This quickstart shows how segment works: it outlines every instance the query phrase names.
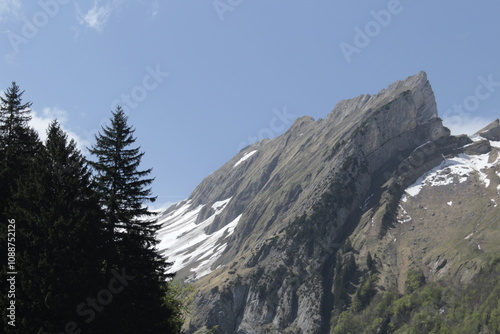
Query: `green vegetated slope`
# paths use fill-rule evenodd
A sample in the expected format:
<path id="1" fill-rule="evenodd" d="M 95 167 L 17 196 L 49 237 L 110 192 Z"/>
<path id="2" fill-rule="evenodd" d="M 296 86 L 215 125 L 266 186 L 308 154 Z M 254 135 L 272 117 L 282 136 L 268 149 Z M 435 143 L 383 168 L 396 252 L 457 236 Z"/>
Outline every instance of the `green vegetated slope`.
<path id="1" fill-rule="evenodd" d="M 445 280 L 441 280 L 425 283 L 425 277 L 420 269 L 413 269 L 408 272 L 405 288 L 405 293 L 401 294 L 394 287 L 384 291 L 376 291 L 373 281 L 377 280 L 377 273 L 368 273 L 363 277 L 363 282 L 353 297 L 353 303 L 350 308 L 333 317 L 332 321 L 333 325 L 331 332 L 335 334 L 360 333 L 438 333 L 442 334 L 455 333 L 500 333 L 500 258 L 498 255 L 489 258 L 483 265 L 475 280 L 466 284 Z"/>
<path id="2" fill-rule="evenodd" d="M 331 320 L 331 333 L 500 333 L 500 226 L 499 187 L 500 166 L 498 162 L 498 148 L 492 147 L 488 153 L 480 155 L 469 151 L 471 162 L 480 158 L 493 164 L 467 175 L 456 174 L 457 168 L 442 167 L 429 174 L 419 193 L 414 196 L 404 195 L 388 226 L 377 229 L 383 209 L 379 202 L 365 212 L 356 228 L 337 255 L 337 282 L 335 289 L 341 297 L 337 298 Z"/>

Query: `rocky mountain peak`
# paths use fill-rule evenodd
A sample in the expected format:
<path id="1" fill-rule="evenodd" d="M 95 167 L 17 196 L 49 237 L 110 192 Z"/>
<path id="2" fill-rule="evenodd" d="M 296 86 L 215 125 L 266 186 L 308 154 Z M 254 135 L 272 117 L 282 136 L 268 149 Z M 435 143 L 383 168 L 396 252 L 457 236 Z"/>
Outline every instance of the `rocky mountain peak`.
<path id="1" fill-rule="evenodd" d="M 314 118 L 313 118 L 309 116 L 303 116 L 298 118 L 297 118 L 293 124 L 290 128 L 289 131 L 293 131 L 293 130 L 297 129 L 299 130 L 305 126 L 309 125 L 315 122 Z"/>
<path id="2" fill-rule="evenodd" d="M 417 110 L 417 122 L 421 124 L 426 122 L 433 118 L 437 117 L 438 113 L 433 91 L 427 77 L 427 75 L 423 70 L 417 74 L 408 78 L 401 82 L 397 82 L 389 86 L 387 90 L 393 90 L 397 92 L 407 89 L 411 91 L 414 99 Z"/>
<path id="3" fill-rule="evenodd" d="M 342 268 L 352 266 L 352 261 L 363 261 L 368 251 L 386 258 L 387 267 L 380 267 L 381 287 L 400 286 L 401 278 L 391 278 L 390 272 L 400 272 L 403 278 L 409 265 L 394 262 L 396 247 L 388 241 L 394 240 L 394 228 L 398 223 L 398 209 L 406 189 L 419 180 L 422 175 L 435 168 L 474 161 L 472 170 L 479 170 L 478 177 L 498 181 L 494 169 L 482 174 L 476 162 L 487 161 L 489 166 L 494 166 L 499 153 L 492 153 L 496 144 L 488 142 L 498 137 L 498 120 L 479 132 L 485 141 L 474 142 L 465 136 L 453 137 L 438 117 L 434 94 L 424 71 L 394 83 L 374 95 L 364 95 L 339 102 L 323 121 L 306 116 L 298 118 L 287 132 L 274 139 L 262 141 L 245 148 L 197 187 L 189 199 L 167 210 L 159 220 L 164 224 L 158 235 L 161 240 L 159 247 L 173 264 L 179 278 L 193 283 L 199 290 L 195 303 L 195 315 L 191 320 L 191 333 L 198 328 L 220 325 L 217 333 L 329 333 L 331 316 L 347 305 L 350 297 L 342 289 Z M 348 239 L 356 243 L 339 250 Z M 448 157 L 461 155 L 460 159 L 451 161 Z M 470 151 L 477 155 L 474 159 L 466 154 Z"/>
<path id="4" fill-rule="evenodd" d="M 386 88 L 374 95 L 365 94 L 349 100 L 345 100 L 338 103 L 328 118 L 332 118 L 342 122 L 350 115 L 361 113 L 356 119 L 366 118 L 366 114 L 362 114 L 362 111 L 368 112 L 373 111 L 404 94 L 411 98 L 416 110 L 415 118 L 418 124 L 422 124 L 436 117 L 437 117 L 437 106 L 432 88 L 425 72 L 421 71 L 418 74 L 411 76 L 404 80 L 394 82 Z"/>
<path id="5" fill-rule="evenodd" d="M 500 120 L 498 119 L 497 119 L 491 123 L 484 128 L 477 132 L 476 134 L 486 139 L 494 141 L 500 141 Z"/>

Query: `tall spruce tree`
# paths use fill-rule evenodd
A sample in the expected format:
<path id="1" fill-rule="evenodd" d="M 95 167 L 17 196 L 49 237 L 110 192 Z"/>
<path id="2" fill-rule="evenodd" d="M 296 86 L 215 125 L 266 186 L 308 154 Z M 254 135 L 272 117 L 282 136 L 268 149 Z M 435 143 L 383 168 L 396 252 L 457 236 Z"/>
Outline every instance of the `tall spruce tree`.
<path id="1" fill-rule="evenodd" d="M 16 235 L 20 235 L 24 231 L 26 227 L 22 221 L 18 221 L 15 216 L 11 216 L 8 212 L 13 203 L 12 197 L 18 191 L 17 186 L 19 180 L 23 179 L 34 159 L 41 149 L 41 144 L 35 131 L 28 124 L 31 118 L 30 111 L 31 102 L 23 103 L 22 98 L 23 93 L 14 81 L 11 86 L 5 91 L 4 96 L 0 96 L 0 222 L 0 243 L 2 252 L 7 255 L 7 232 L 8 220 L 12 220 L 16 221 Z M 2 292 L 0 299 L 0 306 L 2 310 L 2 328 L 7 328 L 5 323 L 8 320 L 6 316 L 8 299 L 6 295 Z M 14 270 L 8 270 L 5 260 L 2 263 L 2 277 L 5 278 L 7 272 L 11 272 Z M 6 281 L 2 278 L 2 291 L 7 291 L 5 286 Z M 22 245 L 18 242 L 16 245 L 16 254 L 19 254 L 19 247 Z M 15 270 L 21 269 L 16 265 Z"/>
<path id="2" fill-rule="evenodd" d="M 127 118 L 120 106 L 114 113 L 111 122 L 111 126 L 102 127 L 102 132 L 96 136 L 96 144 L 90 149 L 91 153 L 97 157 L 97 161 L 91 163 L 97 172 L 97 180 L 102 203 L 105 209 L 109 226 L 109 231 L 113 238 L 120 239 L 122 232 L 128 233 L 133 230 L 145 236 L 145 240 L 154 244 L 154 233 L 156 229 L 154 220 L 145 220 L 144 217 L 149 217 L 153 215 L 143 203 L 154 202 L 156 198 L 152 196 L 152 191 L 149 187 L 154 179 L 145 177 L 151 173 L 152 169 L 141 171 L 138 168 L 144 153 L 140 152 L 140 148 L 129 148 L 137 140 L 133 136 L 134 130 L 127 123 Z"/>
<path id="3" fill-rule="evenodd" d="M 3 162 L 15 167 L 19 170 L 19 165 L 26 156 L 33 153 L 39 146 L 39 141 L 35 130 L 29 127 L 28 123 L 31 119 L 31 102 L 23 103 L 22 96 L 24 93 L 14 81 L 11 86 L 6 91 L 4 97 L 0 97 L 0 150 Z"/>
<path id="4" fill-rule="evenodd" d="M 151 212 L 145 204 L 155 200 L 150 187 L 153 179 L 148 177 L 152 169 L 142 170 L 138 169 L 144 154 L 139 147 L 131 147 L 135 142 L 134 129 L 127 124 L 127 118 L 122 109 L 118 107 L 112 114 L 111 125 L 102 128 L 102 132 L 96 136 L 96 144 L 89 150 L 97 158 L 92 164 L 96 172 L 96 182 L 106 217 L 108 238 L 113 241 L 113 246 L 108 253 L 108 268 L 125 272 L 131 278 L 126 287 L 106 310 L 107 314 L 106 325 L 110 333 L 149 333 L 153 334 L 166 333 L 176 333 L 180 331 L 179 310 L 165 302 L 165 295 L 169 288 L 168 278 L 173 276 L 165 273 L 169 265 L 160 255 L 155 247 L 157 243 L 155 234 L 159 227 Z"/>
<path id="5" fill-rule="evenodd" d="M 17 180 L 25 173 L 32 160 L 41 147 L 41 143 L 35 130 L 30 127 L 28 123 L 31 119 L 31 102 L 23 103 L 22 98 L 23 93 L 14 81 L 11 86 L 7 89 L 4 97 L 0 96 L 0 189 L 2 189 L 0 200 L 0 215 L 5 214 L 5 209 L 14 189 Z M 6 218 L 2 215 L 2 222 Z"/>
<path id="6" fill-rule="evenodd" d="M 13 200 L 8 209 L 9 215 L 15 217 L 22 230 L 17 235 L 18 254 L 17 263 L 20 272 L 17 282 L 17 295 L 19 320 L 16 331 L 26 333 L 56 333 L 65 332 L 68 324 L 87 333 L 100 332 L 95 324 L 88 324 L 77 314 L 77 306 L 91 296 L 95 296 L 100 287 L 104 286 L 103 259 L 101 248 L 103 241 L 103 216 L 96 193 L 91 185 L 91 174 L 86 162 L 73 140 L 69 141 L 57 122 L 53 122 L 49 127 L 44 148 L 35 158 L 26 175 L 18 181 L 17 191 L 13 195 Z"/>

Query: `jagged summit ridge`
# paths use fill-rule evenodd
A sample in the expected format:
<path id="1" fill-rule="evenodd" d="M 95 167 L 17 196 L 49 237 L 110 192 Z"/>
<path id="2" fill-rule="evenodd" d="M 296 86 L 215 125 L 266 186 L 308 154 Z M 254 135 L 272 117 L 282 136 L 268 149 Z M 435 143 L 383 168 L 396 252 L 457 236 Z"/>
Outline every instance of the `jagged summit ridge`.
<path id="1" fill-rule="evenodd" d="M 375 95 L 364 94 L 352 99 L 342 101 L 337 104 L 332 112 L 326 117 L 342 121 L 348 116 L 355 114 L 359 111 L 375 110 L 395 97 L 401 95 L 404 91 L 409 91 L 415 104 L 417 112 L 416 118 L 419 124 L 423 123 L 438 116 L 437 107 L 432 89 L 425 72 L 421 70 L 418 74 L 411 76 L 404 80 L 395 82 Z M 366 115 L 361 115 L 357 119 L 364 117 Z"/>

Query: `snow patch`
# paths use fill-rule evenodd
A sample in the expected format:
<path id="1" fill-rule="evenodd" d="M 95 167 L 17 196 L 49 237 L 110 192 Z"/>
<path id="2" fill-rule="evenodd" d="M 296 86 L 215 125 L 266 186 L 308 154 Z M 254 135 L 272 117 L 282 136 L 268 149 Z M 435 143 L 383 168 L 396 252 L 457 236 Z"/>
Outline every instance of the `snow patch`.
<path id="1" fill-rule="evenodd" d="M 423 175 L 413 184 L 406 189 L 405 193 L 410 196 L 414 197 L 419 194 L 423 186 L 442 186 L 452 184 L 456 182 L 461 183 L 465 182 L 472 173 L 477 173 L 480 179 L 487 188 L 491 183 L 483 169 L 489 168 L 498 163 L 498 159 L 492 163 L 488 163 L 490 155 L 491 154 L 487 153 L 486 154 L 470 156 L 466 154 L 460 154 L 456 157 L 450 159 L 446 159 L 438 166 Z"/>
<path id="2" fill-rule="evenodd" d="M 469 240 L 474 234 L 474 232 L 471 233 L 464 238 L 464 240 Z"/>
<path id="3" fill-rule="evenodd" d="M 256 150 L 252 151 L 247 153 L 237 162 L 235 164 L 233 167 L 233 168 L 238 166 L 240 164 L 248 159 L 258 151 Z"/>
<path id="4" fill-rule="evenodd" d="M 399 207 L 401 211 L 398 218 L 398 222 L 401 224 L 411 222 L 412 220 L 412 218 L 404 208 L 400 205 L 399 206 Z"/>
<path id="5" fill-rule="evenodd" d="M 241 215 L 215 232 L 208 234 L 204 231 L 214 222 L 216 216 L 222 213 L 232 198 L 228 199 L 216 202 L 210 207 L 215 211 L 212 215 L 203 221 L 197 224 L 197 219 L 201 210 L 206 205 L 199 205 L 196 209 L 191 207 L 191 201 L 189 201 L 172 212 L 163 217 L 159 220 L 163 227 L 158 231 L 157 236 L 160 241 L 157 247 L 167 260 L 175 263 L 168 271 L 176 272 L 190 265 L 197 265 L 191 270 L 194 274 L 195 279 L 210 274 L 212 266 L 221 255 L 228 245 L 223 241 L 233 233 L 241 217 Z"/>
<path id="6" fill-rule="evenodd" d="M 213 204 L 212 207 L 216 212 L 220 212 L 224 209 L 226 205 L 232 199 L 230 198 L 222 201 L 218 201 Z"/>
<path id="7" fill-rule="evenodd" d="M 484 138 L 479 135 L 475 135 L 473 136 L 468 137 L 474 142 L 482 141 L 486 139 Z"/>
<path id="8" fill-rule="evenodd" d="M 493 147 L 500 149 L 500 141 L 490 141 L 490 145 Z"/>
<path id="9" fill-rule="evenodd" d="M 430 143 L 431 143 L 431 141 L 427 141 L 427 142 L 419 146 L 412 151 L 412 153 L 413 153 L 419 149 L 425 146 Z"/>
<path id="10" fill-rule="evenodd" d="M 420 192 L 423 186 L 423 182 L 425 179 L 424 177 L 420 177 L 416 182 L 405 190 L 405 193 L 410 196 L 413 197 L 417 196 Z"/>
<path id="11" fill-rule="evenodd" d="M 451 206 L 454 204 L 452 203 L 454 202 L 450 201 L 446 203 L 448 204 L 447 205 Z"/>
<path id="12" fill-rule="evenodd" d="M 240 215 L 230 223 L 217 231 L 210 236 L 205 243 L 203 243 L 196 253 L 200 255 L 197 259 L 197 261 L 204 260 L 195 268 L 191 269 L 191 272 L 194 272 L 196 279 L 200 278 L 212 272 L 211 267 L 222 254 L 227 247 L 227 243 L 221 243 L 217 244 L 217 241 L 225 235 L 224 239 L 230 236 L 234 231 L 242 215 Z"/>

